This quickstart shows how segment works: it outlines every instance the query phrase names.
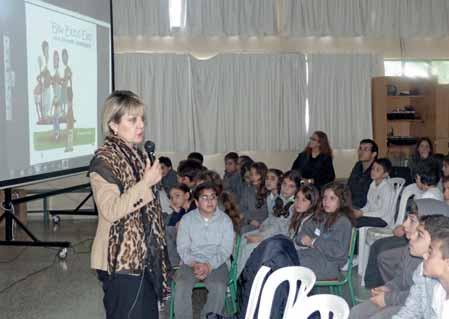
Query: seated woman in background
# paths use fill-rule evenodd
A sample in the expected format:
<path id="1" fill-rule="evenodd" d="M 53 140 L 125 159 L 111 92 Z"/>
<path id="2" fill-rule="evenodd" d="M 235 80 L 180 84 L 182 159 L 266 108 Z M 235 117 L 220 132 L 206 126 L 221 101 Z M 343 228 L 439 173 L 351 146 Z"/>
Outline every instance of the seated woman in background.
<path id="1" fill-rule="evenodd" d="M 427 136 L 422 138 L 418 139 L 414 153 L 408 163 L 408 167 L 410 168 L 411 177 L 414 182 L 416 177 L 417 172 L 417 168 L 420 163 L 427 163 L 433 161 L 433 148 L 431 140 Z"/>
<path id="2" fill-rule="evenodd" d="M 328 183 L 335 180 L 335 174 L 332 159 L 332 150 L 329 144 L 327 134 L 321 131 L 315 131 L 312 135 L 308 144 L 304 151 L 299 154 L 293 164 L 292 169 L 299 171 L 305 182 L 314 184 L 319 189 Z"/>
<path id="3" fill-rule="evenodd" d="M 347 186 L 339 183 L 334 182 L 324 186 L 322 190 L 322 201 L 321 208 L 309 219 L 305 223 L 295 238 L 295 242 L 299 247 L 297 251 L 301 266 L 308 267 L 314 271 L 318 280 L 334 279 L 338 277 L 340 270 L 348 260 L 348 252 L 351 238 L 352 228 L 355 223 L 351 203 L 351 197 L 350 192 Z"/>

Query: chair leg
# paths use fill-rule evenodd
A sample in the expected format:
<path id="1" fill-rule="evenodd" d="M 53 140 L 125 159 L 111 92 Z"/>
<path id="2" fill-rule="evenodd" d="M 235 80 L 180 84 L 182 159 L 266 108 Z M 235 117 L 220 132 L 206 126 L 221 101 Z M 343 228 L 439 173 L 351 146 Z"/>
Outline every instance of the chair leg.
<path id="1" fill-rule="evenodd" d="M 169 307 L 169 319 L 174 319 L 174 307 L 175 303 L 174 296 L 175 296 L 176 284 L 174 280 L 172 280 L 171 287 L 171 293 Z"/>
<path id="2" fill-rule="evenodd" d="M 342 288 L 342 286 L 336 286 L 337 295 L 341 297 L 343 297 Z"/>
<path id="3" fill-rule="evenodd" d="M 348 280 L 348 285 L 352 306 L 355 306 L 356 302 L 354 290 L 352 282 L 352 278 L 350 278 L 349 282 Z"/>

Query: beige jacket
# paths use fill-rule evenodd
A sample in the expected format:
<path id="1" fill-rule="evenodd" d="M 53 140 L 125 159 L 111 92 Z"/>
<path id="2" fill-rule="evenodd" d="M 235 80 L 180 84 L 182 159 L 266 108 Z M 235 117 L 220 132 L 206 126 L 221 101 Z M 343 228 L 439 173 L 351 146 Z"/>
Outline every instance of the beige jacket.
<path id="1" fill-rule="evenodd" d="M 101 270 L 108 271 L 108 258 L 109 231 L 112 223 L 127 215 L 127 214 L 140 208 L 153 200 L 153 194 L 150 188 L 142 181 L 139 182 L 123 194 L 121 194 L 117 185 L 108 182 L 97 173 L 92 172 L 90 175 L 90 181 L 93 194 L 98 211 L 98 224 L 96 233 L 92 248 L 91 257 L 91 268 Z"/>

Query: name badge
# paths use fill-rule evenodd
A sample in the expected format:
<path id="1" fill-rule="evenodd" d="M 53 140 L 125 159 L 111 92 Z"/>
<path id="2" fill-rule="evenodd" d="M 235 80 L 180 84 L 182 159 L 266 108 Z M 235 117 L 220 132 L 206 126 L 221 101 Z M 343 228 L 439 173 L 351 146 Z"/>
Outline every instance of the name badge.
<path id="1" fill-rule="evenodd" d="M 316 228 L 314 231 L 314 233 L 316 236 L 320 236 L 320 229 Z"/>

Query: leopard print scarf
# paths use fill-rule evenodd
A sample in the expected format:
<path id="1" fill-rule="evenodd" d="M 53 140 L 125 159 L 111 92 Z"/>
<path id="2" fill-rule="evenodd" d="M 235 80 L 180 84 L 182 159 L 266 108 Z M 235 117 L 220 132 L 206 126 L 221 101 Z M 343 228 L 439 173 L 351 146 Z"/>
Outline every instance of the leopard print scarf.
<path id="1" fill-rule="evenodd" d="M 168 281 L 169 265 L 166 244 L 164 223 L 162 219 L 161 208 L 157 195 L 154 200 L 138 210 L 133 211 L 113 223 L 110 228 L 108 251 L 108 271 L 111 275 L 118 271 L 132 274 L 141 274 L 146 266 L 153 279 L 153 285 L 160 299 L 168 290 Z M 148 159 L 147 155 L 137 148 L 131 148 L 122 140 L 115 136 L 110 136 L 105 139 L 105 143 L 97 150 L 91 163 L 90 172 L 96 172 L 108 181 L 118 185 L 120 192 L 124 193 L 142 179 L 146 161 Z"/>

